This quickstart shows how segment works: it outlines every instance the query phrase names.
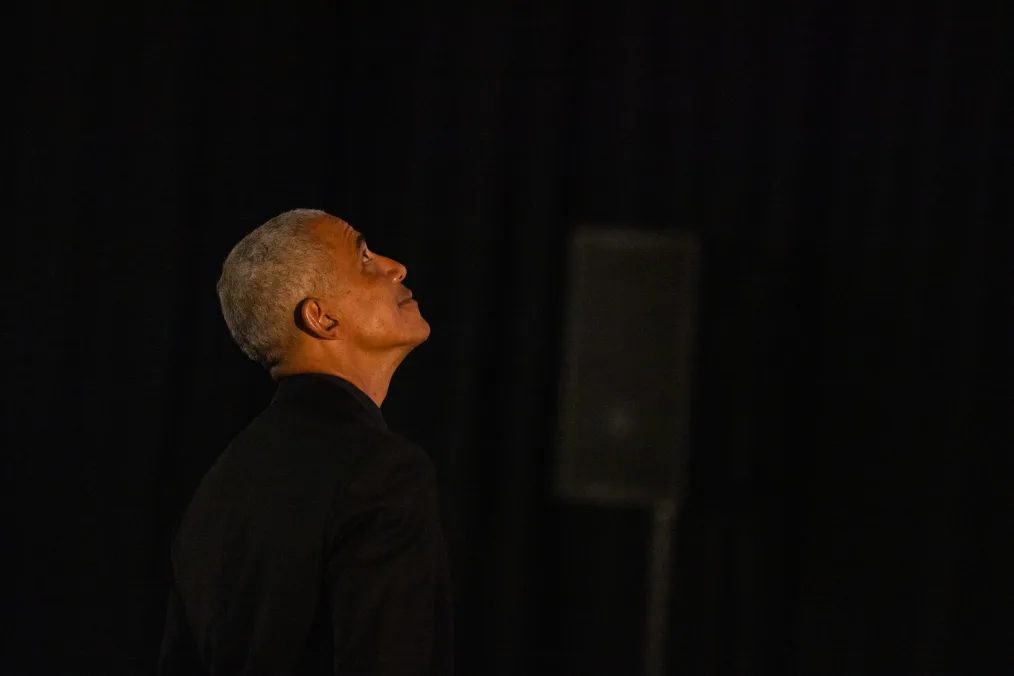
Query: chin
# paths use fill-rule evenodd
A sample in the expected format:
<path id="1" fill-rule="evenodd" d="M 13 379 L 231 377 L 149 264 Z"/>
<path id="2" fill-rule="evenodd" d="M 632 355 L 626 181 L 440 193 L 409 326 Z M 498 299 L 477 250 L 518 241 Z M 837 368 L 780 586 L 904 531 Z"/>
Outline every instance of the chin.
<path id="1" fill-rule="evenodd" d="M 420 327 L 414 332 L 416 339 L 415 344 L 419 344 L 427 340 L 431 332 L 430 324 L 420 317 Z"/>
<path id="2" fill-rule="evenodd" d="M 429 325 L 423 318 L 417 317 L 412 322 L 407 322 L 401 326 L 397 332 L 397 338 L 393 342 L 398 345 L 413 348 L 424 342 L 428 339 L 431 330 Z"/>

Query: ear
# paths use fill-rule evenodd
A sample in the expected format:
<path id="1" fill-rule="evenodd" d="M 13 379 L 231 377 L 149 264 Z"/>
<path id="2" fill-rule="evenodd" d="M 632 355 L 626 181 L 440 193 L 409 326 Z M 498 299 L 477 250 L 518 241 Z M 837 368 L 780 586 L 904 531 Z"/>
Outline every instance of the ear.
<path id="1" fill-rule="evenodd" d="M 297 319 L 302 329 L 313 337 L 324 340 L 333 340 L 338 338 L 338 320 L 332 315 L 328 314 L 326 309 L 320 300 L 316 298 L 308 298 L 303 300 L 297 308 Z"/>

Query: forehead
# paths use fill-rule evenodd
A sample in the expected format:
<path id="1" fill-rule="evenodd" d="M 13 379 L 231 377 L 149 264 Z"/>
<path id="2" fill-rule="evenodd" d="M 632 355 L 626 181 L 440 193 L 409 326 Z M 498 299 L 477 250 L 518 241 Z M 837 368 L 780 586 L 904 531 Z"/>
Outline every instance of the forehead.
<path id="1" fill-rule="evenodd" d="M 331 216 L 327 216 L 313 223 L 310 227 L 311 232 L 325 242 L 335 248 L 342 249 L 357 249 L 363 238 L 362 234 L 357 231 L 348 223 L 342 219 Z"/>

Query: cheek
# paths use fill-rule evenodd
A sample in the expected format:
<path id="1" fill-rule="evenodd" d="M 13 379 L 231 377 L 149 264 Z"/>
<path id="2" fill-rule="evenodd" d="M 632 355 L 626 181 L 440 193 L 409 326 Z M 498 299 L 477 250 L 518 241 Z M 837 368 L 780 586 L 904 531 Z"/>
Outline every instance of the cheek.
<path id="1" fill-rule="evenodd" d="M 400 334 L 404 329 L 406 318 L 394 302 L 390 289 L 378 286 L 364 285 L 346 297 L 347 316 L 352 327 L 352 332 L 369 340 L 376 339 L 387 339 L 393 334 Z"/>
<path id="2" fill-rule="evenodd" d="M 385 331 L 397 322 L 396 312 L 397 308 L 386 298 L 365 297 L 357 306 L 357 322 L 366 332 L 373 333 Z"/>

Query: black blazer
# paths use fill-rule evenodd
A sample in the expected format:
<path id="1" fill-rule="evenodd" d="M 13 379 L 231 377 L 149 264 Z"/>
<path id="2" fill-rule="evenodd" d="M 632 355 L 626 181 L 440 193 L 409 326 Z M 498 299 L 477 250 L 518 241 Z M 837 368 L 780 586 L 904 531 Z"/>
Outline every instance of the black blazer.
<path id="1" fill-rule="evenodd" d="M 229 446 L 204 477 L 178 528 L 172 547 L 173 580 L 160 659 L 160 675 L 292 674 L 443 675 L 452 673 L 451 603 L 446 554 L 439 522 L 434 466 L 424 451 L 388 430 L 379 408 L 361 391 L 341 378 L 317 373 L 282 378 L 272 402 Z"/>

